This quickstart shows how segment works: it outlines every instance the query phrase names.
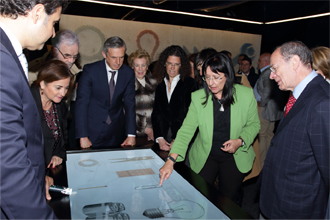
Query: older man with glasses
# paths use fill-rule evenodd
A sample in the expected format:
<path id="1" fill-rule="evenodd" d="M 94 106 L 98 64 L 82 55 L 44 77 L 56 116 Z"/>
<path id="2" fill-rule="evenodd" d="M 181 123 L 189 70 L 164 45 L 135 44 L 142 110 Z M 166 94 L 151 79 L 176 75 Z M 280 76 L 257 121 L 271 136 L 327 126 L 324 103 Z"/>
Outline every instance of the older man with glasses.
<path id="1" fill-rule="evenodd" d="M 39 70 L 44 63 L 49 60 L 53 59 L 57 59 L 62 61 L 67 64 L 70 69 L 71 73 L 75 75 L 81 71 L 75 64 L 75 62 L 79 57 L 79 49 L 80 45 L 79 40 L 76 34 L 69 30 L 62 30 L 56 33 L 56 37 L 52 39 L 52 49 L 46 53 L 41 57 L 29 62 L 29 83 L 32 84 L 34 80 L 36 80 Z"/>
<path id="2" fill-rule="evenodd" d="M 330 132 L 330 114 L 329 110 L 330 102 L 329 94 L 330 88 L 329 84 L 319 75 L 312 68 L 312 52 L 301 42 L 288 42 L 277 48 L 271 56 L 271 73 L 270 78 L 275 80 L 281 90 L 293 91 L 286 106 L 284 115 L 270 144 L 264 165 L 261 178 L 260 207 L 261 212 L 265 218 L 274 219 L 325 219 L 326 211 L 328 206 L 330 170 L 329 168 L 330 142 L 329 136 Z"/>
<path id="3" fill-rule="evenodd" d="M 41 57 L 34 60 L 29 63 L 29 84 L 32 84 L 37 78 L 38 73 L 41 67 L 45 62 L 49 60 L 54 59 L 60 60 L 67 64 L 71 72 L 75 77 L 81 71 L 74 62 L 80 57 L 79 52 L 80 43 L 77 35 L 69 30 L 62 30 L 58 32 L 57 31 L 56 35 L 52 40 L 52 46 L 51 50 L 46 53 Z M 77 81 L 74 88 L 70 94 L 67 94 L 67 103 L 70 109 L 70 116 L 68 122 L 68 133 L 69 139 L 68 148 L 76 148 L 79 144 L 75 137 L 75 114 L 74 116 L 75 108 L 76 95 L 77 85 Z"/>

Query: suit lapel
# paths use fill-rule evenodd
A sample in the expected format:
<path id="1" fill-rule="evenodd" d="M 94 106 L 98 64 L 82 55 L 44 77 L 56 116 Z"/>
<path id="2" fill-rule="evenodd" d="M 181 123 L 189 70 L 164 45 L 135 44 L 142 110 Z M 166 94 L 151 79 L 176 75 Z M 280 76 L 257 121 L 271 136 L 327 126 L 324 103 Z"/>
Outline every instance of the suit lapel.
<path id="1" fill-rule="evenodd" d="M 41 124 L 43 129 L 43 133 L 45 137 L 52 137 L 53 135 L 51 130 L 48 126 L 46 120 L 44 116 L 44 112 L 43 111 L 41 99 L 38 87 L 32 86 L 31 90 L 30 90 L 34 98 L 39 114 Z M 60 122 L 61 122 L 60 117 L 59 110 L 60 112 L 58 105 L 57 107 L 57 111 Z"/>
<path id="2" fill-rule="evenodd" d="M 213 141 L 213 135 L 214 123 L 213 104 L 212 95 L 209 95 L 208 101 L 205 107 L 204 121 L 206 122 L 206 128 L 208 135 L 208 140 Z M 204 107 L 205 106 L 201 107 L 204 108 Z"/>
<path id="3" fill-rule="evenodd" d="M 175 87 L 173 92 L 171 96 L 170 103 L 171 103 L 176 99 L 173 97 L 178 97 L 181 95 L 179 94 L 175 94 L 180 92 L 178 91 L 180 91 L 182 86 L 183 86 L 183 83 L 181 79 L 180 79 Z M 166 95 L 167 98 L 167 90 L 169 88 L 167 88 L 165 83 L 166 91 L 165 89 Z"/>
<path id="4" fill-rule="evenodd" d="M 100 81 L 101 88 L 103 88 L 105 94 L 109 94 L 104 96 L 107 98 L 106 99 L 106 105 L 110 106 L 110 92 L 108 79 L 108 75 L 105 62 L 105 58 L 100 64 L 100 71 L 99 69 L 100 74 L 100 78 L 101 82 Z"/>
<path id="5" fill-rule="evenodd" d="M 300 111 L 304 108 L 305 104 L 303 97 L 300 96 L 291 109 L 287 115 L 283 118 L 282 119 L 277 129 L 277 130 L 276 134 L 280 132 L 297 114 Z"/>
<path id="6" fill-rule="evenodd" d="M 317 77 L 316 76 L 313 80 L 308 83 L 306 87 L 301 94 L 291 109 L 285 117 L 281 119 L 280 123 L 274 136 L 282 130 L 294 117 L 298 117 L 297 114 L 305 107 L 306 103 L 306 101 L 312 93 L 313 92 L 310 88 Z M 312 91 L 309 91 L 310 90 Z"/>
<path id="7" fill-rule="evenodd" d="M 0 35 L 1 43 L 11 54 L 18 66 L 27 84 L 28 84 L 28 80 L 27 79 L 24 71 L 21 64 L 13 47 L 11 43 L 11 42 L 6 34 L 3 30 L 4 29 L 0 28 Z"/>

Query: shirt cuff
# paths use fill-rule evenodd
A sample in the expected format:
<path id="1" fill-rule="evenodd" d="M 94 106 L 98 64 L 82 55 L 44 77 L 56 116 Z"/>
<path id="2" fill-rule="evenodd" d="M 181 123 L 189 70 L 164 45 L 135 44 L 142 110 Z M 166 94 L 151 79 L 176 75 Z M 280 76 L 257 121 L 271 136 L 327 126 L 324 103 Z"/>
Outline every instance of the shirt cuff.
<path id="1" fill-rule="evenodd" d="M 163 137 L 159 137 L 156 139 L 156 143 L 160 143 L 158 141 L 158 139 L 165 139 Z"/>

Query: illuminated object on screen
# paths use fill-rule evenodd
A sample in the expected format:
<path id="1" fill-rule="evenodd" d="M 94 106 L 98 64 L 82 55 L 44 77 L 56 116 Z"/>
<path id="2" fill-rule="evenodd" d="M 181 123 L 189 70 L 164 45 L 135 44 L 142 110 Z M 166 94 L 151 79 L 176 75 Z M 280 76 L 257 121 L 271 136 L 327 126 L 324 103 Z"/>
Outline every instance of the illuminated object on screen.
<path id="1" fill-rule="evenodd" d="M 168 203 L 164 202 L 166 203 L 157 208 L 147 209 L 143 212 L 143 215 L 151 219 L 160 218 L 167 217 L 165 218 L 184 219 L 198 219 L 204 216 L 205 212 L 204 208 L 199 204 L 195 202 L 188 200 L 180 200 L 178 201 L 173 201 Z"/>

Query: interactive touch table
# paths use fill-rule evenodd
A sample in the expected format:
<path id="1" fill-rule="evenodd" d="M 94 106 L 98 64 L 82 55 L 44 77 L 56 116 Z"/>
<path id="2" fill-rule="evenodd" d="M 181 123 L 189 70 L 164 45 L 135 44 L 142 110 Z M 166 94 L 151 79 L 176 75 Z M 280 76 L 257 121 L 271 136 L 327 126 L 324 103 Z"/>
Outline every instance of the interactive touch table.
<path id="1" fill-rule="evenodd" d="M 159 187 L 159 170 L 164 162 L 152 149 L 119 149 L 117 150 L 81 151 L 68 152 L 66 164 L 61 167 L 57 171 L 53 170 L 54 181 L 56 185 L 63 185 L 72 188 L 73 194 L 69 196 L 61 195 L 52 193 L 52 199 L 49 203 L 54 210 L 59 219 L 154 219 L 247 219 L 253 218 L 229 199 L 220 195 L 214 187 L 206 183 L 203 179 L 181 163 L 176 163 L 175 168 L 180 174 L 174 171 L 169 179 L 163 182 L 163 186 Z M 67 178 L 63 178 L 64 171 Z"/>

